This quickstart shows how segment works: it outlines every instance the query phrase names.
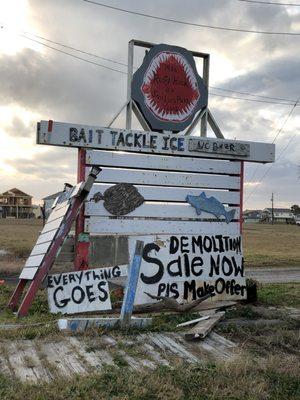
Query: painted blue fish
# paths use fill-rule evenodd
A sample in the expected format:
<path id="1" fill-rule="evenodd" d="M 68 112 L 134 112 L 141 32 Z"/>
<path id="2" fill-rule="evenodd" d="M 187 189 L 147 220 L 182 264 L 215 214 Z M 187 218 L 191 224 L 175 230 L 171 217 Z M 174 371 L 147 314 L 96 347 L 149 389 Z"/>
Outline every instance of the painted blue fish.
<path id="1" fill-rule="evenodd" d="M 189 195 L 186 196 L 186 201 L 192 205 L 196 209 L 197 215 L 200 215 L 202 211 L 213 214 L 218 218 L 223 214 L 226 220 L 226 223 L 230 223 L 234 218 L 235 213 L 235 209 L 227 211 L 222 203 L 213 196 L 209 197 L 206 196 L 205 192 L 202 192 L 199 196 Z"/>

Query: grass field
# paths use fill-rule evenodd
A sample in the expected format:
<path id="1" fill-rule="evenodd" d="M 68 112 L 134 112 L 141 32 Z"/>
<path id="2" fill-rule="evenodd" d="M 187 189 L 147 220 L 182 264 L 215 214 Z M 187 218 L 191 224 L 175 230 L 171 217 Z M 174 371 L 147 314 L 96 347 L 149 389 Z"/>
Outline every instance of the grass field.
<path id="1" fill-rule="evenodd" d="M 0 375 L 0 398 L 4 400 L 23 400 L 24 398 L 32 400 L 89 400 L 93 399 L 98 400 L 108 399 L 113 400 L 221 400 L 225 399 L 232 400 L 300 400 L 300 389 L 299 372 L 293 358 L 286 359 L 276 356 L 266 362 L 260 362 L 249 357 L 245 357 L 230 363 L 220 364 L 177 365 L 172 368 L 162 367 L 152 371 L 132 372 L 126 366 L 114 367 L 107 367 L 100 373 L 84 377 L 78 376 L 72 380 L 58 379 L 49 384 L 37 385 L 22 384 L 16 381 Z M 287 361 L 290 365 L 288 372 L 286 368 Z"/>
<path id="2" fill-rule="evenodd" d="M 244 224 L 243 241 L 244 252 L 246 267 L 259 267 L 263 266 L 267 267 L 280 266 L 300 266 L 300 227 L 296 225 L 278 224 L 279 225 L 259 224 Z"/>
<path id="3" fill-rule="evenodd" d="M 246 267 L 300 266 L 300 227 L 295 225 L 288 225 L 244 224 L 243 242 Z M 0 250 L 6 250 L 11 254 L 2 258 L 0 254 L 0 271 L 7 271 L 16 272 L 22 267 L 23 263 L 22 259 L 28 256 L 42 227 L 42 220 L 12 220 L 0 219 Z"/>

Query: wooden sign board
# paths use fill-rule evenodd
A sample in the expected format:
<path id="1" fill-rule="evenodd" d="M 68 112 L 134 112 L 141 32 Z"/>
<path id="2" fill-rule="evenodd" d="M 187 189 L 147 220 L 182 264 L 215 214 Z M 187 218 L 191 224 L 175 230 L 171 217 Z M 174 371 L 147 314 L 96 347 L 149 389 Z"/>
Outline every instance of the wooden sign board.
<path id="1" fill-rule="evenodd" d="M 200 298 L 209 293 L 214 295 L 213 299 L 220 300 L 234 300 L 246 298 L 246 281 L 244 270 L 242 247 L 242 240 L 240 235 L 226 235 L 219 232 L 214 234 L 192 235 L 170 235 L 135 237 L 129 238 L 129 253 L 132 257 L 136 240 L 144 240 L 144 246 L 135 299 L 135 304 L 144 304 L 154 302 L 146 293 L 156 296 L 173 297 L 179 302 L 189 302 Z"/>
<path id="2" fill-rule="evenodd" d="M 48 302 L 51 313 L 71 314 L 94 311 L 111 310 L 111 303 L 108 282 L 109 281 L 122 276 L 127 276 L 127 266 L 116 266 L 110 268 L 79 271 L 52 275 L 47 276 Z"/>
<path id="3" fill-rule="evenodd" d="M 129 152 L 157 154 L 158 155 L 167 155 L 186 156 L 198 158 L 207 158 L 237 160 L 265 163 L 274 162 L 275 156 L 275 145 L 266 143 L 220 139 L 214 138 L 198 138 L 175 134 L 162 134 L 158 132 L 149 132 L 128 130 L 114 129 L 84 125 L 46 121 L 42 121 L 38 124 L 37 135 L 37 144 L 71 147 L 81 147 L 106 150 L 117 150 Z"/>
<path id="4" fill-rule="evenodd" d="M 208 96 L 207 89 L 201 77 L 199 76 L 193 56 L 191 52 L 181 47 L 160 44 L 152 47 L 147 53 L 142 64 L 134 74 L 132 79 L 131 96 L 136 102 L 145 119 L 153 130 L 158 130 L 181 131 L 191 124 L 196 112 L 207 106 Z"/>

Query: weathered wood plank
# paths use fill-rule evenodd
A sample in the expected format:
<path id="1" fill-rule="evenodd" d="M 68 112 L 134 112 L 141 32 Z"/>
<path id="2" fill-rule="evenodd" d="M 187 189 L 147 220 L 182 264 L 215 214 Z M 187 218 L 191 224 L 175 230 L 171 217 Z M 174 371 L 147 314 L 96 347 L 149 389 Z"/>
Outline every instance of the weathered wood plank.
<path id="1" fill-rule="evenodd" d="M 163 171 L 141 170 L 125 169 L 104 167 L 96 182 L 115 183 L 127 183 L 136 184 L 153 185 L 166 186 L 203 188 L 220 189 L 233 189 L 238 190 L 240 187 L 240 178 L 235 176 L 231 176 L 207 175 L 194 173 L 168 172 Z M 89 173 L 89 169 L 86 169 L 86 176 Z"/>
<path id="2" fill-rule="evenodd" d="M 42 244 L 43 243 L 48 242 L 53 240 L 55 236 L 58 231 L 58 227 L 57 229 L 55 229 L 46 233 L 40 235 L 36 243 L 36 245 Z"/>
<path id="3" fill-rule="evenodd" d="M 215 174 L 240 174 L 241 169 L 240 162 L 233 162 L 221 160 L 216 160 L 202 159 L 191 157 L 183 157 L 163 155 L 141 154 L 123 153 L 114 151 L 96 150 L 87 150 L 87 165 L 98 165 L 110 167 L 119 167 L 143 169 L 164 170 L 191 172 Z"/>
<path id="4" fill-rule="evenodd" d="M 37 272 L 39 268 L 37 267 L 27 267 L 29 268 L 24 268 L 21 273 L 19 277 L 19 279 L 21 279 L 32 280 Z"/>
<path id="5" fill-rule="evenodd" d="M 63 220 L 64 218 L 64 216 L 62 216 L 50 222 L 45 225 L 41 233 L 42 234 L 43 234 L 58 228 Z"/>
<path id="6" fill-rule="evenodd" d="M 198 323 L 192 328 L 187 332 L 185 334 L 185 339 L 188 340 L 197 340 L 205 338 L 217 323 L 222 319 L 225 314 L 225 312 L 220 312 L 218 313 L 210 316 L 210 318 L 202 321 Z"/>
<path id="7" fill-rule="evenodd" d="M 208 219 L 225 220 L 225 216 L 220 216 L 220 218 L 216 218 L 213 214 L 205 212 L 201 212 L 201 214 L 197 216 L 196 210 L 189 204 L 185 203 L 170 203 L 150 202 L 146 202 L 133 211 L 125 215 L 135 217 L 167 218 L 182 219 L 193 219 L 197 220 L 202 219 Z M 112 215 L 105 209 L 103 205 L 103 201 L 98 203 L 90 202 L 86 204 L 85 211 L 85 216 L 103 216 L 103 217 Z M 240 211 L 239 207 L 231 207 L 230 210 L 234 209 L 235 211 L 234 219 L 236 220 L 239 219 Z"/>
<path id="8" fill-rule="evenodd" d="M 45 254 L 48 250 L 50 246 L 52 243 L 52 241 L 49 241 L 44 243 L 35 245 L 32 251 L 31 252 L 30 256 L 41 255 Z"/>
<path id="9" fill-rule="evenodd" d="M 47 220 L 47 224 L 65 215 L 70 207 L 70 204 L 68 204 L 64 206 L 59 208 L 59 209 L 54 208 L 54 209 L 49 216 L 49 218 Z"/>
<path id="10" fill-rule="evenodd" d="M 40 266 L 44 258 L 45 254 L 40 255 L 30 256 L 27 260 L 25 264 L 25 268 L 30 267 L 36 267 Z"/>
<path id="11" fill-rule="evenodd" d="M 221 231 L 223 235 L 238 235 L 240 231 L 239 222 L 232 222 L 228 224 L 224 222 L 212 222 L 204 221 L 200 223 L 197 221 L 182 221 L 178 220 L 168 221 L 157 220 L 137 219 L 112 219 L 104 217 L 91 217 L 85 219 L 85 231 L 96 234 L 100 233 L 105 234 L 111 233 L 110 234 L 146 235 L 167 234 L 214 234 Z"/>
<path id="12" fill-rule="evenodd" d="M 186 202 L 186 195 L 191 195 L 196 196 L 201 194 L 204 190 L 204 189 L 189 187 L 191 188 L 177 187 L 164 187 L 162 191 L 156 186 L 135 185 L 135 186 L 139 193 L 143 196 L 145 200 L 149 201 L 174 202 Z M 220 202 L 224 204 L 239 205 L 240 201 L 240 195 L 239 191 L 219 190 L 206 189 L 205 188 L 205 192 L 208 197 L 213 196 L 217 198 Z M 115 184 L 95 183 L 92 188 L 90 194 L 88 198 L 90 200 L 95 194 L 100 192 L 102 194 L 109 188 Z"/>
<path id="13" fill-rule="evenodd" d="M 37 138 L 37 142 L 40 144 L 69 147 L 82 147 L 89 148 L 117 150 L 140 153 L 171 154 L 179 156 L 203 157 L 208 158 L 244 160 L 248 161 L 263 162 L 274 162 L 275 148 L 274 144 L 221 139 L 217 138 L 197 138 L 188 136 L 172 134 L 161 134 L 156 132 L 132 131 L 68 123 L 53 122 L 51 132 L 48 132 L 48 121 L 41 121 L 38 127 Z M 201 140 L 200 146 L 197 142 Z M 242 148 L 246 149 L 241 152 Z"/>

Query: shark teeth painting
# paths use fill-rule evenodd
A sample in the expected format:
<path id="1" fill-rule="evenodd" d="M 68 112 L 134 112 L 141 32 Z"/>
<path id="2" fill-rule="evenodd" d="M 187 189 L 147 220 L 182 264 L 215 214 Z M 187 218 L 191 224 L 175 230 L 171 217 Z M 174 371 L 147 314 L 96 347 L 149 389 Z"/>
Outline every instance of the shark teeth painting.
<path id="1" fill-rule="evenodd" d="M 186 196 L 186 201 L 192 205 L 196 209 L 197 215 L 201 215 L 202 211 L 213 214 L 218 218 L 223 215 L 225 218 L 227 224 L 231 222 L 234 218 L 235 214 L 235 209 L 227 211 L 222 203 L 213 196 L 209 197 L 206 196 L 205 192 L 202 192 L 199 196 L 189 195 Z"/>
<path id="2" fill-rule="evenodd" d="M 165 51 L 157 54 L 152 60 L 146 72 L 141 89 L 144 96 L 145 103 L 148 108 L 159 120 L 169 122 L 169 121 L 180 122 L 187 120 L 192 114 L 201 95 L 198 85 L 197 79 L 191 66 L 185 58 L 179 53 L 169 51 Z M 167 90 L 169 86 L 176 83 L 180 88 L 180 92 L 175 96 Z M 168 70 L 168 75 L 165 74 Z"/>

